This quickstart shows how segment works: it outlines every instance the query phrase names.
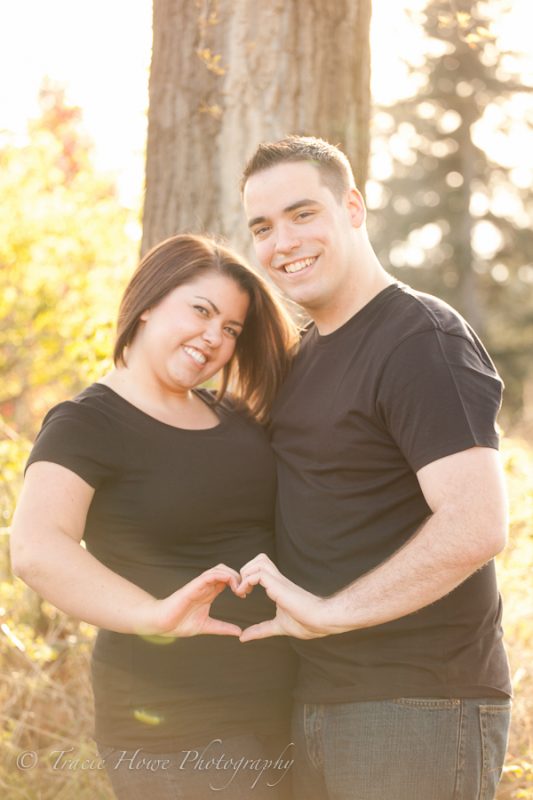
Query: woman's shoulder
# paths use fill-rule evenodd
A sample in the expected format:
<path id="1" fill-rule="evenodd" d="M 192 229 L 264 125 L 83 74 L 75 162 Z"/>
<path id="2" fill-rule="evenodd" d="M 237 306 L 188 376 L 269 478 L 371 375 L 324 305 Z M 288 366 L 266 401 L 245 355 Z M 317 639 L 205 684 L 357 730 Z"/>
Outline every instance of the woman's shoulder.
<path id="1" fill-rule="evenodd" d="M 103 384 L 95 383 L 90 385 L 73 397 L 62 401 L 51 407 L 43 418 L 37 439 L 57 440 L 73 438 L 79 444 L 89 448 L 121 449 L 125 438 L 124 427 L 127 423 L 127 415 L 128 409 L 124 409 L 117 404 L 112 392 Z"/>
<path id="2" fill-rule="evenodd" d="M 26 465 L 26 469 L 35 461 L 48 461 L 62 465 L 79 475 L 96 489 L 102 479 L 114 474 L 124 452 L 123 439 L 110 415 L 105 413 L 99 388 L 95 385 L 87 388 L 71 399 L 65 400 L 52 407 L 45 416 Z"/>
<path id="3" fill-rule="evenodd" d="M 71 398 L 59 402 L 49 409 L 43 420 L 43 425 L 53 419 L 68 419 L 82 423 L 100 420 L 101 424 L 109 415 L 110 405 L 110 398 L 106 391 L 106 387 L 101 384 L 93 383 Z"/>

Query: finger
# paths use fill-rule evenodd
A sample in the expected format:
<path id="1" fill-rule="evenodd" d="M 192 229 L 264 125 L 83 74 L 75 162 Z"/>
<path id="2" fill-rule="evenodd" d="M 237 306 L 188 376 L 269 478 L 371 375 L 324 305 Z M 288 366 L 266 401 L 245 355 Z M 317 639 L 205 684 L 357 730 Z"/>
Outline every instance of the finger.
<path id="1" fill-rule="evenodd" d="M 230 587 L 233 592 L 236 592 L 241 581 L 241 576 L 237 571 L 227 568 L 230 572 L 223 572 L 222 575 L 224 577 L 226 585 Z"/>
<path id="2" fill-rule="evenodd" d="M 225 581 L 219 581 L 211 584 L 207 587 L 209 593 L 208 597 L 204 598 L 210 604 L 214 601 L 217 596 L 227 589 L 230 584 Z"/>
<path id="3" fill-rule="evenodd" d="M 281 635 L 286 635 L 278 621 L 277 617 L 251 626 L 245 629 L 240 636 L 240 641 L 244 643 L 249 641 L 267 638 L 272 636 Z"/>
<path id="4" fill-rule="evenodd" d="M 240 584 L 241 580 L 241 576 L 237 573 L 234 577 L 233 575 L 230 580 L 227 585 L 228 585 L 233 592 L 236 593 Z"/>
<path id="5" fill-rule="evenodd" d="M 290 583 L 282 574 L 277 571 L 274 573 L 269 570 L 265 570 L 261 568 L 254 573 L 251 573 L 245 577 L 239 586 L 237 593 L 243 598 L 250 593 L 255 586 L 259 585 L 263 586 L 269 598 L 275 601 L 279 598 L 284 587 L 288 587 Z"/>
<path id="6" fill-rule="evenodd" d="M 204 628 L 202 632 L 206 634 L 217 635 L 226 635 L 239 637 L 242 633 L 242 629 L 237 625 L 213 618 L 209 617 L 205 621 Z"/>
<path id="7" fill-rule="evenodd" d="M 200 576 L 184 586 L 181 590 L 177 590 L 174 596 L 178 607 L 183 605 L 188 606 L 200 603 L 210 603 L 226 588 L 228 584 L 227 580 L 220 576 Z"/>
<path id="8" fill-rule="evenodd" d="M 261 553 L 242 566 L 240 570 L 240 575 L 242 576 L 254 571 L 259 568 L 266 568 L 270 567 L 277 571 L 277 569 L 275 565 L 269 557 L 265 554 Z"/>
<path id="9" fill-rule="evenodd" d="M 245 578 L 241 582 L 235 590 L 235 594 L 241 597 L 245 597 L 252 592 L 254 587 L 262 582 L 262 575 L 260 571 L 256 571 L 258 572 L 251 573 Z"/>
<path id="10" fill-rule="evenodd" d="M 240 583 L 240 577 L 238 573 L 233 570 L 229 571 L 216 567 L 202 574 L 190 582 L 189 586 L 195 589 L 210 588 L 214 589 L 218 593 L 228 586 L 234 591 Z"/>
<path id="11" fill-rule="evenodd" d="M 202 575 L 217 574 L 215 575 L 226 576 L 230 580 L 240 581 L 240 573 L 236 570 L 224 564 L 220 564 L 202 573 Z"/>

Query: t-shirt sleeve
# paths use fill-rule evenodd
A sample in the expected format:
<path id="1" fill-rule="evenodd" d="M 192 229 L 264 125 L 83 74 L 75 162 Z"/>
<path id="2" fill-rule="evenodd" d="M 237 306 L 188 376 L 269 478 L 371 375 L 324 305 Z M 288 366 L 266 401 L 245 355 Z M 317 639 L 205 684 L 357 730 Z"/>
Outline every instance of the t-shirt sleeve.
<path id="1" fill-rule="evenodd" d="M 414 471 L 438 459 L 475 446 L 498 448 L 499 439 L 496 427 L 496 417 L 501 404 L 502 383 L 487 353 L 478 342 L 465 336 L 449 334 L 439 330 L 429 330 L 415 334 L 398 344 L 386 362 L 380 381 L 377 402 L 378 414 Z"/>
<path id="2" fill-rule="evenodd" d="M 78 401 L 66 401 L 56 406 L 49 411 L 44 420 L 27 462 L 26 469 L 33 463 L 40 461 L 46 461 L 58 464 L 71 470 L 96 489 L 116 472 L 112 454 L 116 449 L 113 444 L 113 432 L 107 419 L 101 412 Z"/>

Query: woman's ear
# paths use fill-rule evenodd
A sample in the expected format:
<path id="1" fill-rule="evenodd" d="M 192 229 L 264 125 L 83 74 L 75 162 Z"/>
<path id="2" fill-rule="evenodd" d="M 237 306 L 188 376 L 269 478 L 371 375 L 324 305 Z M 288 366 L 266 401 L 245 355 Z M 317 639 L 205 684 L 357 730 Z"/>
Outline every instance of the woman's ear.
<path id="1" fill-rule="evenodd" d="M 149 308 L 144 311 L 143 311 L 139 317 L 139 321 L 143 321 L 143 322 L 147 321 L 151 311 L 151 308 Z"/>

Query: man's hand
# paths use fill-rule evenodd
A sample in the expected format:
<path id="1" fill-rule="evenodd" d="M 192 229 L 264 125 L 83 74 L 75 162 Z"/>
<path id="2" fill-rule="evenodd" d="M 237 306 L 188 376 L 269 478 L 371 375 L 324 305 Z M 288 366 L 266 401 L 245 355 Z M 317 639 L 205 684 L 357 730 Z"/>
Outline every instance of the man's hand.
<path id="1" fill-rule="evenodd" d="M 240 637 L 241 642 L 245 642 L 277 635 L 286 635 L 301 639 L 310 639 L 323 637 L 330 633 L 324 621 L 327 600 L 318 597 L 304 590 L 282 575 L 270 559 L 264 554 L 260 554 L 241 568 L 241 582 L 235 591 L 237 595 L 244 598 L 251 593 L 256 585 L 263 586 L 269 598 L 276 603 L 276 614 L 274 618 L 248 627 Z"/>

